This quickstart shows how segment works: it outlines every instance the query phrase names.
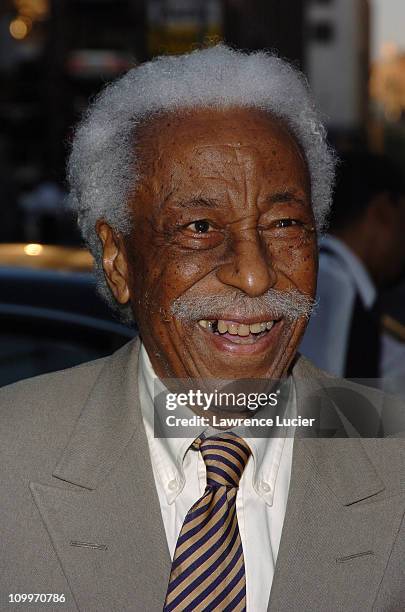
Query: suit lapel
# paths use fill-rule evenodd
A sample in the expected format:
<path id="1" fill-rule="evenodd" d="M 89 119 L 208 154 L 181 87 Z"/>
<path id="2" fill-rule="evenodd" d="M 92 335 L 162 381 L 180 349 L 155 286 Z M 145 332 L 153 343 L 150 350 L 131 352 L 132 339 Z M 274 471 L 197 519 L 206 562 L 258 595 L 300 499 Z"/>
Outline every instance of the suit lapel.
<path id="1" fill-rule="evenodd" d="M 31 483 L 32 493 L 72 592 L 78 609 L 89 611 L 146 609 L 152 611 L 161 610 L 170 571 L 170 561 L 139 403 L 137 383 L 139 342 L 129 344 L 107 360 L 93 389 L 90 393 L 70 440 L 54 470 L 55 485 Z M 268 610 L 372 609 L 379 585 L 384 583 L 384 573 L 404 514 L 405 502 L 398 489 L 387 490 L 364 449 L 365 441 L 350 439 L 295 439 L 290 493 Z M 320 374 L 300 361 L 294 372 L 299 402 L 298 413 L 304 415 L 320 410 L 328 415 L 322 435 L 341 436 L 343 428 L 335 409 L 319 384 Z M 398 465 L 398 446 L 392 445 L 392 465 Z M 314 396 L 321 396 L 321 404 L 313 403 Z"/>
<path id="2" fill-rule="evenodd" d="M 295 439 L 290 490 L 280 546 L 268 609 L 272 611 L 291 610 L 343 610 L 347 612 L 373 608 L 405 510 L 405 501 L 399 481 L 386 487 L 370 460 L 374 448 L 382 450 L 387 457 L 391 452 L 392 465 L 400 465 L 398 444 L 385 440 L 374 441 L 340 437 L 331 439 L 299 437 Z M 328 398 L 317 371 L 305 372 L 305 362 L 294 373 L 299 401 L 298 414 L 313 413 L 314 397 L 321 396 L 323 411 L 337 414 L 333 406 L 327 406 Z M 344 436 L 335 416 L 334 427 L 339 436 Z M 327 417 L 328 427 L 330 433 L 331 418 Z M 310 400 L 311 406 L 305 405 Z"/>
<path id="3" fill-rule="evenodd" d="M 55 487 L 31 482 L 31 490 L 71 589 L 79 610 L 134 610 L 140 605 L 147 610 L 160 610 L 164 599 L 170 568 L 170 559 L 140 410 L 137 383 L 139 342 L 126 346 L 107 361 L 87 401 L 69 442 L 54 471 Z"/>

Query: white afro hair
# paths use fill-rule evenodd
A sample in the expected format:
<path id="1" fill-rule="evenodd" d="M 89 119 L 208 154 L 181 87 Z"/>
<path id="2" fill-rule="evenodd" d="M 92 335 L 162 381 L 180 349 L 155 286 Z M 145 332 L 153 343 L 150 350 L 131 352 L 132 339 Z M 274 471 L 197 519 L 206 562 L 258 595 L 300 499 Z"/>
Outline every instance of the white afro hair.
<path id="1" fill-rule="evenodd" d="M 204 108 L 252 107 L 264 110 L 283 120 L 304 151 L 311 178 L 312 203 L 318 231 L 324 228 L 331 201 L 334 173 L 335 157 L 326 140 L 326 133 L 315 107 L 305 77 L 296 69 L 273 53 L 263 52 L 247 53 L 220 45 L 177 56 L 162 56 L 134 68 L 104 89 L 91 105 L 76 131 L 68 164 L 71 206 L 76 211 L 81 232 L 94 257 L 99 290 L 108 303 L 120 311 L 124 319 L 131 321 L 129 307 L 119 308 L 112 295 L 103 275 L 101 243 L 94 228 L 98 219 L 104 218 L 115 230 L 127 233 L 131 226 L 129 210 L 127 206 L 128 194 L 136 187 L 139 150 L 135 146 L 137 128 L 158 113 Z"/>

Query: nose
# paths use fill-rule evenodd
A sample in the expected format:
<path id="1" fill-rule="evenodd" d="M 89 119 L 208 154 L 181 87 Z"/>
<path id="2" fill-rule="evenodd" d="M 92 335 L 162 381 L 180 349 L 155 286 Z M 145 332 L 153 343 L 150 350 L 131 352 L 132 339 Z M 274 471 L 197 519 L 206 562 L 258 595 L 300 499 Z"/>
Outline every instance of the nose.
<path id="1" fill-rule="evenodd" d="M 232 255 L 232 260 L 222 265 L 217 272 L 217 277 L 222 283 L 242 291 L 251 297 L 257 297 L 263 294 L 276 283 L 277 277 L 275 271 L 263 246 L 257 233 L 253 231 L 234 243 Z"/>

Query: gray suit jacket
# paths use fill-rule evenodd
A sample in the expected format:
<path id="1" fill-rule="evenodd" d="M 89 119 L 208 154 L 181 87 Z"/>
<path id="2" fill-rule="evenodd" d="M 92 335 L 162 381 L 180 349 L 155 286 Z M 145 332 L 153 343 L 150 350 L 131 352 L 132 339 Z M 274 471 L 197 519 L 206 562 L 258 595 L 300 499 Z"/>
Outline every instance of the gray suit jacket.
<path id="1" fill-rule="evenodd" d="M 10 593 L 64 593 L 66 604 L 38 604 L 31 608 L 48 610 L 115 611 L 161 611 L 170 570 L 170 560 L 140 411 L 137 384 L 139 342 L 133 341 L 109 357 L 68 370 L 17 383 L 0 391 L 1 514 L 0 609 L 31 609 L 29 605 L 8 604 Z M 293 369 L 299 405 L 298 413 L 304 414 L 317 396 L 335 418 L 335 424 L 327 434 L 331 439 L 301 437 L 295 441 L 290 493 L 269 605 L 269 611 L 320 611 L 405 610 L 404 444 L 401 440 L 342 438 L 352 426 L 339 407 L 339 393 L 348 384 L 326 376 L 300 356 Z M 379 393 L 358 387 L 352 389 L 360 406 L 364 398 L 369 407 L 382 402 Z"/>

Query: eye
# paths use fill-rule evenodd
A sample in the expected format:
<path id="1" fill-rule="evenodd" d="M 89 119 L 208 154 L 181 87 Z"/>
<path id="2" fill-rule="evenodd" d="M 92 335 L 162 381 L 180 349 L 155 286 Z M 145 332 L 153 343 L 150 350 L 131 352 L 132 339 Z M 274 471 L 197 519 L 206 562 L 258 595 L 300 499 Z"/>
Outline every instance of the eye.
<path id="1" fill-rule="evenodd" d="M 282 219 L 278 220 L 275 224 L 276 227 L 281 228 L 286 228 L 301 225 L 303 224 L 299 221 L 294 219 L 286 218 L 287 219 Z"/>
<path id="2" fill-rule="evenodd" d="M 187 228 L 190 228 L 194 233 L 201 234 L 205 234 L 209 232 L 210 228 L 212 228 L 210 222 L 204 219 L 200 220 L 198 220 L 191 223 L 187 225 Z"/>
<path id="3" fill-rule="evenodd" d="M 176 239 L 179 245 L 180 245 L 187 249 L 202 250 L 215 248 L 223 242 L 224 238 L 224 231 L 222 227 L 213 221 L 205 219 L 198 219 L 191 222 L 182 224 L 176 234 Z"/>

